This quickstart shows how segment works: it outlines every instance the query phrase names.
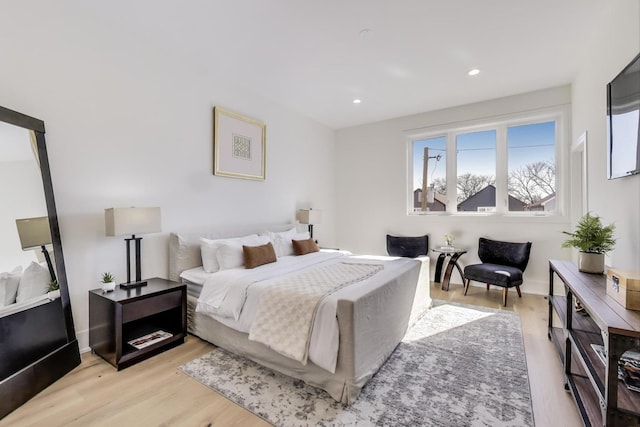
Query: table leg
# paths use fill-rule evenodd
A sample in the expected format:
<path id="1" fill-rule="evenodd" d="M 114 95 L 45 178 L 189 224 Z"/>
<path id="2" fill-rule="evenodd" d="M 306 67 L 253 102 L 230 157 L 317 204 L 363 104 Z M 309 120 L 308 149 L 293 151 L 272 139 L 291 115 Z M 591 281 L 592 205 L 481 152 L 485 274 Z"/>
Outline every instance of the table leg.
<path id="1" fill-rule="evenodd" d="M 442 283 L 442 290 L 449 290 L 450 279 L 454 266 L 456 267 L 464 283 L 464 276 L 461 268 L 457 262 L 458 258 L 464 253 L 456 253 L 451 256 L 445 272 L 444 279 Z"/>
<path id="2" fill-rule="evenodd" d="M 437 260 L 434 279 L 434 282 L 439 283 L 441 282 L 442 268 L 444 260 L 446 256 L 444 253 L 440 253 Z"/>
<path id="3" fill-rule="evenodd" d="M 461 253 L 459 254 L 455 254 L 452 258 L 450 262 L 453 262 L 459 273 L 462 281 L 464 284 L 464 275 L 463 271 L 461 267 L 457 262 L 460 257 L 460 256 L 464 255 Z"/>

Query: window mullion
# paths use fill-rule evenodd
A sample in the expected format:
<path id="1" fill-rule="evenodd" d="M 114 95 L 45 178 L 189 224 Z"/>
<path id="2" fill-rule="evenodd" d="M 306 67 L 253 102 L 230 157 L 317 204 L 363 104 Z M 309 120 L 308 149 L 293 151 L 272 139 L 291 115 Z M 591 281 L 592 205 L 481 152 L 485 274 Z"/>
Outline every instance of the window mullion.
<path id="1" fill-rule="evenodd" d="M 447 152 L 452 154 L 447 156 L 447 206 L 446 211 L 454 215 L 457 211 L 457 157 L 456 136 L 456 132 L 448 132 L 446 136 L 447 140 Z"/>
<path id="2" fill-rule="evenodd" d="M 508 202 L 508 172 L 507 139 L 507 125 L 499 125 L 496 129 L 496 213 L 505 213 L 509 211 Z"/>

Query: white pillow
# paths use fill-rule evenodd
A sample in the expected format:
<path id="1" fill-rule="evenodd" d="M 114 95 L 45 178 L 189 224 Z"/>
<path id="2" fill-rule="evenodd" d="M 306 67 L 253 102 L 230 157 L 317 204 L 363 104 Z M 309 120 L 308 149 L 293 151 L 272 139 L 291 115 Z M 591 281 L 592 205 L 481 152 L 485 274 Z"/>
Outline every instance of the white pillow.
<path id="1" fill-rule="evenodd" d="M 22 273 L 22 266 L 17 266 L 10 272 L 6 272 L 0 273 L 0 307 L 9 305 L 15 303 L 19 284 Z"/>
<path id="2" fill-rule="evenodd" d="M 16 301 L 19 303 L 41 295 L 46 294 L 49 290 L 49 286 L 51 278 L 48 268 L 34 261 L 29 265 L 25 270 L 20 280 Z"/>
<path id="3" fill-rule="evenodd" d="M 274 232 L 268 231 L 267 234 L 270 237 L 274 247 L 277 257 L 284 256 L 282 252 L 286 252 L 285 247 L 287 241 L 292 239 L 292 238 L 297 232 L 297 227 L 293 227 L 287 231 L 279 232 Z"/>
<path id="4" fill-rule="evenodd" d="M 292 243 L 292 240 L 306 240 L 310 238 L 309 232 L 298 233 L 296 227 L 294 227 L 288 231 L 276 233 L 270 232 L 268 234 L 273 242 L 275 250 L 277 257 L 294 255 L 294 251 Z"/>
<path id="5" fill-rule="evenodd" d="M 272 240 L 267 236 L 261 236 L 255 235 L 221 245 L 217 252 L 217 257 L 220 270 L 224 270 L 234 268 L 238 268 L 244 266 L 244 256 L 243 245 L 250 246 L 260 246 L 266 244 Z"/>
<path id="6" fill-rule="evenodd" d="M 221 269 L 218 260 L 217 253 L 220 247 L 226 244 L 237 242 L 240 242 L 244 239 L 258 237 L 257 233 L 247 236 L 232 238 L 220 239 L 212 240 L 204 238 L 200 238 L 201 246 L 201 250 L 202 264 L 205 271 L 209 273 L 214 273 Z"/>

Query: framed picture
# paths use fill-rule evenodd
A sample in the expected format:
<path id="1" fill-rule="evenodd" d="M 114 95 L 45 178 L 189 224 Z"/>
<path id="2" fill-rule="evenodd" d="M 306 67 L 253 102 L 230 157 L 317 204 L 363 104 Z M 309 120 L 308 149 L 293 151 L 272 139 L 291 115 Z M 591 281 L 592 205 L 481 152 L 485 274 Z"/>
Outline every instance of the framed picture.
<path id="1" fill-rule="evenodd" d="M 266 158 L 266 127 L 264 123 L 218 107 L 214 107 L 214 175 L 256 180 L 265 180 Z"/>

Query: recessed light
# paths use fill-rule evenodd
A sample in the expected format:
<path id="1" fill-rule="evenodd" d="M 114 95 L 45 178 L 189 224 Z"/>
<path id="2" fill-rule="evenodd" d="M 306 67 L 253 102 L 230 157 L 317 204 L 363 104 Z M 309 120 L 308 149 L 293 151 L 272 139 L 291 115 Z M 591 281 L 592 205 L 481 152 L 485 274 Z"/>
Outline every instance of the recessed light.
<path id="1" fill-rule="evenodd" d="M 367 38 L 372 36 L 373 32 L 373 30 L 368 28 L 364 28 L 359 32 L 359 36 L 363 38 Z"/>
<path id="2" fill-rule="evenodd" d="M 481 71 L 477 68 L 472 68 L 474 69 L 469 70 L 468 75 L 471 76 L 475 76 L 479 74 L 480 72 Z"/>
<path id="3" fill-rule="evenodd" d="M 352 102 L 355 104 L 360 104 L 362 102 L 361 99 L 356 98 L 355 100 L 354 98 Z"/>

